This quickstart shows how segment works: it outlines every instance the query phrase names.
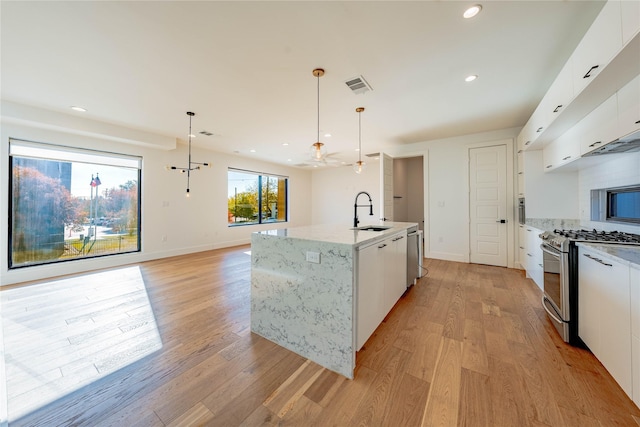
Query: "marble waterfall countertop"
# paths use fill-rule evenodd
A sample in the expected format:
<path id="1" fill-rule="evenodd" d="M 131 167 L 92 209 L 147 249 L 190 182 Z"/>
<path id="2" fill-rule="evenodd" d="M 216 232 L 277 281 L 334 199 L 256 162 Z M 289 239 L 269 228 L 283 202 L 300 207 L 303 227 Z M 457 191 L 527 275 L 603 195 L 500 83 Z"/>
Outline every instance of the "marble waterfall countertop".
<path id="1" fill-rule="evenodd" d="M 251 331 L 269 340 L 348 378 L 353 378 L 356 356 L 356 295 L 358 247 L 388 238 L 417 224 L 411 223 L 387 222 L 378 226 L 390 227 L 382 231 L 353 230 L 349 225 L 320 225 L 254 232 L 251 239 Z"/>
<path id="2" fill-rule="evenodd" d="M 382 239 L 407 229 L 418 224 L 409 222 L 386 222 L 359 224 L 359 228 L 365 227 L 369 225 L 379 227 L 390 227 L 382 231 L 368 231 L 355 229 L 351 226 L 344 224 L 329 224 L 306 226 L 263 231 L 256 232 L 256 234 L 278 237 L 349 245 L 356 247 Z"/>
<path id="3" fill-rule="evenodd" d="M 621 244 L 590 243 L 582 242 L 577 242 L 577 246 L 582 246 L 600 254 L 604 257 L 613 258 L 617 261 L 636 269 L 640 269 L 640 246 L 627 245 Z"/>
<path id="4" fill-rule="evenodd" d="M 565 219 L 543 218 L 526 218 L 525 225 L 527 225 L 542 231 L 552 231 L 555 229 L 581 229 L 580 220 L 576 219 Z"/>

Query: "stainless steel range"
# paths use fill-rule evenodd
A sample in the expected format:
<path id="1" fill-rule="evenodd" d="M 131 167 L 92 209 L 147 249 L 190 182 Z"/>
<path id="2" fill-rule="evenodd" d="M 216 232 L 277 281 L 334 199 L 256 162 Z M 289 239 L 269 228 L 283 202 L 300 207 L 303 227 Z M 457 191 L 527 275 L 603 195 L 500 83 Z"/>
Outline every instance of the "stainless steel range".
<path id="1" fill-rule="evenodd" d="M 547 231 L 538 236 L 543 240 L 541 247 L 543 254 L 544 284 L 544 293 L 542 299 L 542 304 L 549 317 L 565 342 L 578 346 L 585 346 L 578 334 L 578 249 L 575 242 L 592 242 L 617 244 L 640 245 L 640 235 L 615 231 L 609 232 L 594 230 L 556 230 L 552 233 Z"/>

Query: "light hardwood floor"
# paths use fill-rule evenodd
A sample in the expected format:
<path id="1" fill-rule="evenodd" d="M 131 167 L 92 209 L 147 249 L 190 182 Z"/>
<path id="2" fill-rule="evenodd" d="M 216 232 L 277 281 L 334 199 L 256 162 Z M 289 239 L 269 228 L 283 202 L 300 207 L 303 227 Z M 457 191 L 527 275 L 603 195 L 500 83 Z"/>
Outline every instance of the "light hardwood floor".
<path id="1" fill-rule="evenodd" d="M 0 289 L 7 365 L 10 426 L 183 426 L 200 425 L 223 426 L 602 426 L 640 426 L 640 412 L 589 352 L 563 344 L 540 306 L 540 290 L 518 270 L 426 259 L 429 274 L 404 295 L 357 356 L 356 377 L 352 382 L 250 332 L 250 266 L 249 247 L 237 247 L 148 262 L 105 272 Z"/>

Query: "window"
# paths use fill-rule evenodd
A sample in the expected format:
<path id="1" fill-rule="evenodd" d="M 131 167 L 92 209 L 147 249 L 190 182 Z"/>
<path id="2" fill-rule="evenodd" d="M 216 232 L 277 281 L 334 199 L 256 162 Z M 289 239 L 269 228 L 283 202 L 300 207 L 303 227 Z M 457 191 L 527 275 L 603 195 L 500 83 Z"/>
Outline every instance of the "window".
<path id="1" fill-rule="evenodd" d="M 11 139 L 9 149 L 9 268 L 15 268 L 115 254 L 140 251 L 140 158 L 95 151 L 22 141 Z"/>
<path id="2" fill-rule="evenodd" d="M 288 177 L 262 174 L 230 168 L 228 172 L 228 226 L 266 223 L 287 221 L 287 205 Z"/>

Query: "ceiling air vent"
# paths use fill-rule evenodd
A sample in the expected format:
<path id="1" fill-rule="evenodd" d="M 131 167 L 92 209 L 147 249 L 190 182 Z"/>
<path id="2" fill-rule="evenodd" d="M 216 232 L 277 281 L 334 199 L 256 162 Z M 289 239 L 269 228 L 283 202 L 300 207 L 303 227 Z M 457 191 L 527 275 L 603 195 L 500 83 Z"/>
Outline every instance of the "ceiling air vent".
<path id="1" fill-rule="evenodd" d="M 371 86 L 367 83 L 363 76 L 358 76 L 345 81 L 345 83 L 349 89 L 351 89 L 354 94 L 361 94 L 372 90 Z"/>
<path id="2" fill-rule="evenodd" d="M 380 157 L 380 153 L 378 152 L 376 153 L 371 153 L 365 154 L 367 157 L 378 158 Z"/>
<path id="3" fill-rule="evenodd" d="M 214 134 L 208 131 L 204 130 L 203 130 L 199 132 L 201 134 L 207 136 L 213 136 Z"/>

